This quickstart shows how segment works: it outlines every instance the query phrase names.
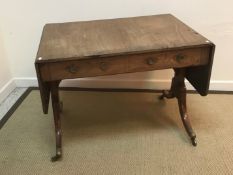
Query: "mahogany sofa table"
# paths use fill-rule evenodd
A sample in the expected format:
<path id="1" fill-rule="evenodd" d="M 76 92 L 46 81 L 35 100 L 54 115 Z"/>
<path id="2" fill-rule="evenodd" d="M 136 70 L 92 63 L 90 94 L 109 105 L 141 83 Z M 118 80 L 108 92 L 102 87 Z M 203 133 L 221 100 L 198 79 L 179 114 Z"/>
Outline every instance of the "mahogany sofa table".
<path id="1" fill-rule="evenodd" d="M 194 146 L 196 146 L 196 136 L 192 128 L 187 114 L 186 103 L 186 90 L 184 80 L 186 78 L 190 82 L 200 95 L 204 96 L 208 94 L 209 84 L 214 53 L 214 44 L 170 14 L 158 15 L 115 19 L 75 22 L 46 24 L 43 31 L 35 63 L 44 113 L 47 114 L 50 95 L 51 94 L 53 112 L 55 125 L 56 145 L 56 155 L 52 157 L 52 161 L 58 160 L 62 156 L 61 127 L 61 123 L 60 114 L 61 108 L 58 88 L 61 81 L 65 79 L 69 79 L 85 77 L 90 77 L 138 72 L 149 71 L 163 69 L 174 69 L 175 74 L 172 80 L 171 89 L 163 92 L 160 99 L 177 97 L 181 118 L 184 126 Z"/>

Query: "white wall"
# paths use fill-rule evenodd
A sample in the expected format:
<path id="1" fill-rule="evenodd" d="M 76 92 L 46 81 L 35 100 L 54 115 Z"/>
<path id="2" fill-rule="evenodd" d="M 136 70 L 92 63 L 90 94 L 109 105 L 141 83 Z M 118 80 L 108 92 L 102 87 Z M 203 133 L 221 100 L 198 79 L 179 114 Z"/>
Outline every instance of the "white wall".
<path id="1" fill-rule="evenodd" d="M 1 31 L 0 34 L 0 81 L 1 79 L 0 84 L 0 89 L 2 89 L 5 84 L 11 79 L 11 75 L 9 66 L 8 61 L 6 55 L 6 53 L 4 51 L 4 41 L 1 35 Z"/>
<path id="2" fill-rule="evenodd" d="M 35 85 L 35 78 L 34 61 L 43 27 L 45 23 L 100 19 L 107 18 L 112 18 L 169 13 L 173 14 L 214 42 L 217 46 L 213 69 L 211 89 L 233 90 L 233 59 L 231 59 L 231 54 L 233 39 L 233 1 L 227 0 L 216 1 L 210 0 L 196 0 L 194 1 L 180 0 L 105 0 L 23 0 L 19 1 L 15 0 L 0 0 L 0 23 L 2 27 L 1 33 L 4 38 L 4 50 L 9 60 L 11 70 L 18 86 Z M 102 79 L 102 86 L 133 86 L 153 88 L 157 88 L 162 85 L 168 86 L 168 82 L 171 77 L 171 71 L 155 71 L 155 72 L 131 74 L 122 76 L 110 77 L 106 77 Z M 117 82 L 105 85 L 104 79 L 110 79 Z M 118 79 L 123 80 L 127 80 L 125 84 L 119 83 Z M 81 81 L 86 85 L 94 85 L 87 81 Z M 96 86 L 100 86 L 99 81 L 95 81 Z M 144 83 L 140 81 L 142 79 L 146 80 Z M 130 79 L 132 83 L 127 82 Z"/>
<path id="3" fill-rule="evenodd" d="M 1 26 L 0 24 L 0 104 L 4 98 L 14 89 L 15 85 L 12 80 L 12 77 L 9 65 L 7 58 L 6 52 L 5 51 L 4 42 L 4 38 L 2 37 Z"/>

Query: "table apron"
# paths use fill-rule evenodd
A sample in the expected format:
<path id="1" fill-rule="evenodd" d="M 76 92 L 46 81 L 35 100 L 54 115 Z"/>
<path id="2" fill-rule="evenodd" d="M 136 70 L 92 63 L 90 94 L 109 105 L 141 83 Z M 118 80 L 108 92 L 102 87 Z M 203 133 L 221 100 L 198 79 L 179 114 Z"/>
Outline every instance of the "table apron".
<path id="1" fill-rule="evenodd" d="M 147 53 L 119 56 L 105 57 L 101 57 L 86 59 L 68 61 L 54 62 L 43 63 L 39 64 L 41 75 L 42 81 L 53 81 L 67 79 L 89 77 L 93 77 L 98 76 L 120 74 L 127 73 L 148 71 L 164 69 L 175 68 L 188 67 L 204 65 L 208 64 L 210 58 L 209 57 L 210 47 L 201 47 L 199 48 L 185 49 L 179 50 L 158 52 L 152 53 Z"/>

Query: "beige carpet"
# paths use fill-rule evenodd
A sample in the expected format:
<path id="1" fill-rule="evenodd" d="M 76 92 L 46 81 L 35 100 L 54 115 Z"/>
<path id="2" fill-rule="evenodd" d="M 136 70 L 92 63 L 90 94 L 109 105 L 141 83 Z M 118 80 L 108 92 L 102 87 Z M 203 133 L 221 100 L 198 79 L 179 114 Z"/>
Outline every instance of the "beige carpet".
<path id="1" fill-rule="evenodd" d="M 65 91 L 61 91 L 61 97 L 64 103 L 64 111 L 62 116 L 63 140 L 63 160 L 54 163 L 50 162 L 50 158 L 55 152 L 55 146 L 54 129 L 51 108 L 48 115 L 43 115 L 38 90 L 33 90 L 16 111 L 0 131 L 0 175 L 11 174 L 57 174 L 100 175 L 104 174 L 109 175 L 186 175 L 233 174 L 233 95 L 211 95 L 204 97 L 192 94 L 188 94 L 188 106 L 189 112 L 193 126 L 197 134 L 198 142 L 197 148 L 192 146 L 181 122 L 176 101 L 175 99 L 163 101 L 158 100 L 158 94 L 152 93 L 87 92 Z"/>

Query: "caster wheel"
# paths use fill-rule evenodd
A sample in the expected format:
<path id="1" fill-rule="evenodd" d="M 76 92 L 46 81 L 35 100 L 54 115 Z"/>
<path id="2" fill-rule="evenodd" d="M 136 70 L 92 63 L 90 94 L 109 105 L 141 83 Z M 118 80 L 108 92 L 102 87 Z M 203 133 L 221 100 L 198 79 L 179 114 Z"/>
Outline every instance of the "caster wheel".
<path id="1" fill-rule="evenodd" d="M 61 157 L 61 155 L 56 155 L 51 158 L 51 162 L 53 162 L 58 161 Z"/>
<path id="2" fill-rule="evenodd" d="M 58 149 L 56 153 L 56 155 L 51 158 L 51 162 L 54 162 L 59 160 L 60 158 L 61 160 L 62 155 L 61 157 L 62 153 L 61 155 L 61 149 Z"/>
<path id="3" fill-rule="evenodd" d="M 193 146 L 197 146 L 197 142 L 195 137 L 190 139 L 192 140 L 191 141 Z"/>

